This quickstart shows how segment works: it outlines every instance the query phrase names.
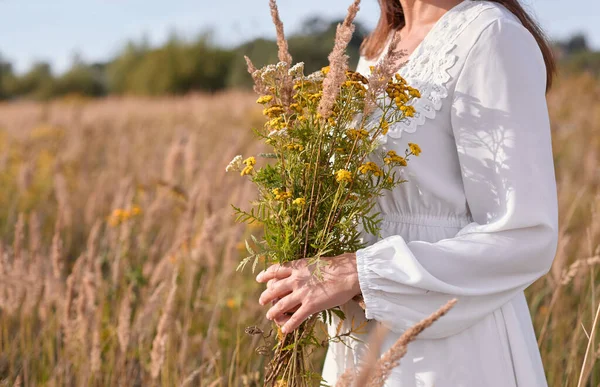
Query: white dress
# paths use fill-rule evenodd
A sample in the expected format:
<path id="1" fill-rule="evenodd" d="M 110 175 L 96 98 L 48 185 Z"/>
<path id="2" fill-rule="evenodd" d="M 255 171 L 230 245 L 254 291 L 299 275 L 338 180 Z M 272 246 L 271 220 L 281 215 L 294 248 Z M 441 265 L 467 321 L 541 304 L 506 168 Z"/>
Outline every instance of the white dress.
<path id="1" fill-rule="evenodd" d="M 546 70 L 542 54 L 535 40 L 514 15 L 501 5 L 488 1 L 465 0 L 443 15 L 399 72 L 413 86 L 421 90 L 422 96 L 416 103 L 417 116 L 392 126 L 381 148 L 403 154 L 409 141 L 422 147 L 422 155 L 412 158 L 403 171 L 409 181 L 377 200 L 383 221 L 381 239 L 367 241 L 369 246 L 356 252 L 359 280 L 366 305 L 365 312 L 354 301 L 342 306 L 347 314 L 343 329 L 348 329 L 350 320 L 370 319 L 365 333 L 341 343 L 330 344 L 322 376 L 332 386 L 344 370 L 359 363 L 375 324 L 385 324 L 390 330 L 380 352 L 385 352 L 406 329 L 427 316 L 455 296 L 459 301 L 452 310 L 420 335 L 388 379 L 386 386 L 411 387 L 535 387 L 547 385 L 528 307 L 523 290 L 549 270 L 556 251 L 558 228 L 557 202 L 549 120 L 545 96 Z M 366 75 L 373 63 L 361 57 L 357 70 Z"/>

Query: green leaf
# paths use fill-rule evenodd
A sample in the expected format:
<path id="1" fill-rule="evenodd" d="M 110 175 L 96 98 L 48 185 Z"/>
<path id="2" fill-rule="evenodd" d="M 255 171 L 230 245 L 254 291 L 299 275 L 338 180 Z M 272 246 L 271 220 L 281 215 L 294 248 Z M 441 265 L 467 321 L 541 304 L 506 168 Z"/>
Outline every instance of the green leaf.
<path id="1" fill-rule="evenodd" d="M 243 270 L 248 262 L 254 257 L 250 256 L 245 258 L 237 265 L 236 271 L 243 271 Z"/>
<path id="2" fill-rule="evenodd" d="M 256 254 L 252 248 L 250 246 L 247 239 L 246 241 L 245 239 L 245 245 L 247 250 L 250 254 L 254 256 Z"/>
<path id="3" fill-rule="evenodd" d="M 259 261 L 259 257 L 257 256 L 254 261 L 253 265 L 252 266 L 252 273 L 255 273 L 256 269 L 256 267 Z"/>
<path id="4" fill-rule="evenodd" d="M 344 313 L 341 309 L 337 308 L 333 308 L 335 309 L 331 309 L 329 310 L 339 318 L 342 320 L 345 320 L 346 318 L 346 317 Z"/>
<path id="5" fill-rule="evenodd" d="M 264 158 L 277 159 L 278 159 L 278 157 L 276 153 L 260 153 L 257 155 Z"/>
<path id="6" fill-rule="evenodd" d="M 296 345 L 296 343 L 292 343 L 286 346 L 287 347 L 282 348 L 282 351 L 287 351 L 293 349 Z"/>
<path id="7" fill-rule="evenodd" d="M 328 314 L 326 310 L 322 310 L 324 311 L 321 311 L 321 316 L 320 316 L 322 321 L 326 324 L 330 324 L 328 317 Z"/>

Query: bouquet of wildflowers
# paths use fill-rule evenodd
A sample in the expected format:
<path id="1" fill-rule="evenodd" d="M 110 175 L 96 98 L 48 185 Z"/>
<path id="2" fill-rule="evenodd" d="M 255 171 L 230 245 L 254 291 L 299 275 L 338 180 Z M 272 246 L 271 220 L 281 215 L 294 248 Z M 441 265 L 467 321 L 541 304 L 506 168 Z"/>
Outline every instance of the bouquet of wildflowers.
<path id="1" fill-rule="evenodd" d="M 270 0 L 271 11 L 278 35 L 279 63 L 256 69 L 247 57 L 248 68 L 254 80 L 254 89 L 259 95 L 257 102 L 263 106 L 266 123 L 255 133 L 269 146 L 270 152 L 248 157 L 237 156 L 227 168 L 250 178 L 258 189 L 258 198 L 248 212 L 234 206 L 240 221 L 262 224 L 263 234 L 246 243 L 250 255 L 240 263 L 240 269 L 252 261 L 253 269 L 261 259 L 267 265 L 276 263 L 281 264 L 307 257 L 318 278 L 321 257 L 331 257 L 363 248 L 359 224 L 369 233 L 378 235 L 380 221 L 374 207 L 376 197 L 404 182 L 398 174 L 400 168 L 407 165 L 410 156 L 418 156 L 421 151 L 417 144 L 410 144 L 404 154 L 378 151 L 379 139 L 387 133 L 389 126 L 414 114 L 413 99 L 420 97 L 419 91 L 410 87 L 392 68 L 401 55 L 390 51 L 377 66 L 372 68 L 369 78 L 348 69 L 348 58 L 345 51 L 354 30 L 353 21 L 358 10 L 359 0 L 352 4 L 343 23 L 338 26 L 334 48 L 329 57 L 330 66 L 305 76 L 303 62 L 292 65 L 275 0 Z M 311 317 L 291 334 L 283 335 L 279 330 L 265 377 L 265 385 L 310 386 L 315 377 L 306 363 L 310 347 L 323 345 L 340 337 L 328 337 L 325 341 L 317 339 L 315 327 L 320 316 L 324 322 L 331 322 L 331 312 L 343 318 L 341 310 L 333 309 Z M 261 329 L 255 328 L 248 333 L 262 333 Z"/>

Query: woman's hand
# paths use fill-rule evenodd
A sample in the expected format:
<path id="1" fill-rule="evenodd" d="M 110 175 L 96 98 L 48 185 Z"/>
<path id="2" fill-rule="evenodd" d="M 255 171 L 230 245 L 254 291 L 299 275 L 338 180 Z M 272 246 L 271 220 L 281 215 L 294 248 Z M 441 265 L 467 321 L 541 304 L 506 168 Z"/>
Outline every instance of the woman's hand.
<path id="1" fill-rule="evenodd" d="M 360 292 L 356 263 L 356 253 L 346 253 L 339 256 L 330 258 L 320 258 L 326 263 L 321 267 L 322 281 L 314 276 L 314 265 L 308 266 L 306 258 L 281 265 L 276 264 L 258 274 L 256 281 L 267 284 L 267 288 L 260 296 L 259 303 L 263 305 L 274 303 L 265 316 L 282 327 L 282 333 L 288 333 L 294 330 L 311 315 L 346 303 Z"/>

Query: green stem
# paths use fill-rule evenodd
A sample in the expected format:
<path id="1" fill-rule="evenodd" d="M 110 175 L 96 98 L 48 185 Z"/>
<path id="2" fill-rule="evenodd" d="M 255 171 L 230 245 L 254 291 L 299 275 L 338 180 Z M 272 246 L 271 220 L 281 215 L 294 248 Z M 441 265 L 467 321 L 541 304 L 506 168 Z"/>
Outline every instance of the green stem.
<path id="1" fill-rule="evenodd" d="M 307 257 L 308 241 L 310 229 L 310 224 L 312 221 L 313 211 L 313 207 L 315 202 L 314 197 L 314 191 L 318 169 L 321 148 L 322 136 L 322 128 L 320 128 L 319 133 L 317 152 L 317 156 L 315 162 L 312 185 L 311 190 L 311 195 L 309 203 L 308 225 L 306 233 L 303 257 Z"/>

